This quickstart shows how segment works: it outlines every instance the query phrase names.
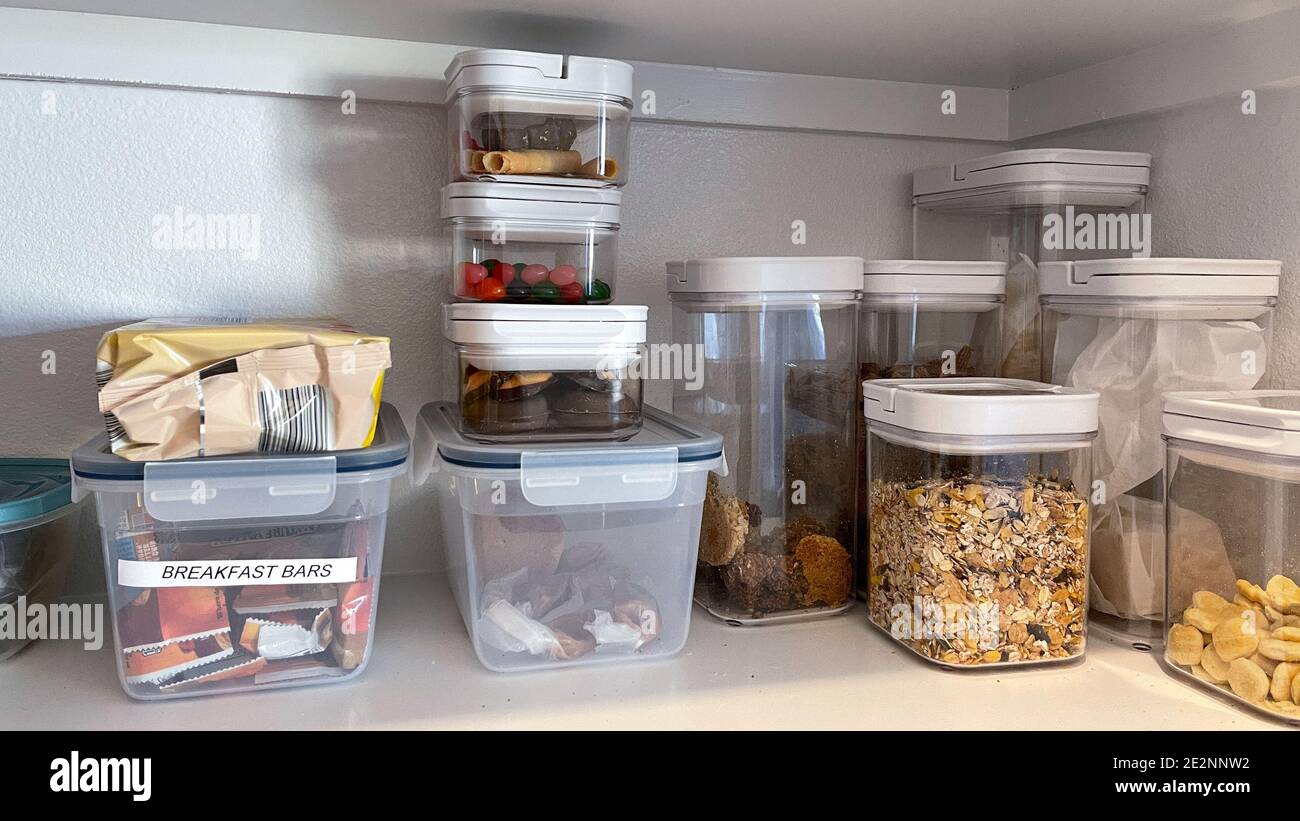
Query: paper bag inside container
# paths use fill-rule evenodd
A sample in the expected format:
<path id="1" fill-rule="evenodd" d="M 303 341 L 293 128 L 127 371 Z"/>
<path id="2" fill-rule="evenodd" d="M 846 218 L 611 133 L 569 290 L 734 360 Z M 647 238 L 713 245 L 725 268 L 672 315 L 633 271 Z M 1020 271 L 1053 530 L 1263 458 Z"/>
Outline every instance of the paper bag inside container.
<path id="1" fill-rule="evenodd" d="M 247 453 L 294 453 L 343 450 L 367 447 L 373 439 L 384 375 L 391 362 L 387 341 L 350 346 L 323 348 L 311 345 L 283 349 L 255 350 L 175 379 L 116 405 L 116 392 L 106 387 L 101 393 L 101 406 L 114 415 L 119 428 L 111 439 L 114 454 L 137 462 Z"/>
<path id="2" fill-rule="evenodd" d="M 1255 322 L 1187 318 L 1124 318 L 1076 314 L 1067 317 L 1058 325 L 1053 373 L 1060 373 L 1078 350 L 1062 384 L 1099 391 L 1099 435 L 1093 446 L 1094 479 L 1103 483 L 1106 501 L 1093 507 L 1092 606 L 1123 618 L 1159 619 L 1161 578 L 1155 566 L 1163 547 L 1163 521 L 1158 502 L 1140 499 L 1125 501 L 1124 495 L 1162 473 L 1164 456 L 1161 439 L 1162 394 L 1169 391 L 1253 389 L 1267 368 L 1264 330 Z"/>

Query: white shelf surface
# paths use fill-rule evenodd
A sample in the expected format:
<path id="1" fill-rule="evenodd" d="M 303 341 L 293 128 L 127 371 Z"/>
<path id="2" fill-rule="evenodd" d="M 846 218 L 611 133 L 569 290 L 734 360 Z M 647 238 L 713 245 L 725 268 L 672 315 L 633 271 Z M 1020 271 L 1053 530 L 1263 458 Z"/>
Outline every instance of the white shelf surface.
<path id="1" fill-rule="evenodd" d="M 1085 662 L 1064 668 L 954 674 L 924 664 L 867 625 L 861 608 L 828 620 L 755 628 L 729 628 L 696 609 L 690 639 L 681 655 L 663 660 L 513 675 L 492 673 L 478 665 L 444 580 L 431 575 L 384 579 L 375 653 L 368 671 L 353 683 L 149 703 L 131 701 L 118 685 L 111 647 L 88 653 L 76 642 L 38 642 L 0 666 L 0 729 L 145 730 L 160 729 L 1026 729 L 1265 729 L 1279 726 L 1249 716 L 1162 673 L 1151 655 L 1094 639 Z"/>

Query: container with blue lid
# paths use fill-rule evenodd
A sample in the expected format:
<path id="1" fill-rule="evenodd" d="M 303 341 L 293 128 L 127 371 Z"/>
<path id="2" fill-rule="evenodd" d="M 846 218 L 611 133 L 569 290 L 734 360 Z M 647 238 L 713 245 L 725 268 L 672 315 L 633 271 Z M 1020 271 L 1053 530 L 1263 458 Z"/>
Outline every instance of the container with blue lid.
<path id="1" fill-rule="evenodd" d="M 77 489 L 96 494 L 114 622 L 120 679 L 129 696 L 152 699 L 335 682 L 359 676 L 370 657 L 391 481 L 406 471 L 410 446 L 405 426 L 395 407 L 382 404 L 372 444 L 368 448 L 325 453 L 240 455 L 137 463 L 110 454 L 105 434 L 74 451 L 71 462 Z"/>
<path id="2" fill-rule="evenodd" d="M 710 470 L 725 473 L 721 436 L 646 405 L 642 431 L 622 442 L 563 442 L 539 444 L 486 444 L 467 439 L 458 430 L 459 411 L 455 402 L 426 404 L 416 422 L 412 458 L 415 483 L 434 485 L 451 586 L 479 660 L 491 670 L 507 672 L 669 656 L 679 651 L 687 639 L 701 518 Z"/>
<path id="3" fill-rule="evenodd" d="M 62 595 L 68 567 L 75 546 L 77 517 L 72 515 L 78 508 L 72 501 L 69 466 L 66 460 L 27 458 L 0 459 L 0 605 L 19 606 L 51 604 Z M 0 638 L 0 661 L 13 655 L 29 642 L 24 638 Z"/>

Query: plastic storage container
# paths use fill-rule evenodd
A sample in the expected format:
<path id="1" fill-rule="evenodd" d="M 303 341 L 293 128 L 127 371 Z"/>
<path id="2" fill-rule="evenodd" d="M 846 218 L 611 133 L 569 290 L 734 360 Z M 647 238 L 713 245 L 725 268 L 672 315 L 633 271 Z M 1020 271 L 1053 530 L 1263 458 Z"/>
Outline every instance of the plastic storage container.
<path id="1" fill-rule="evenodd" d="M 958 378 L 864 381 L 870 485 L 869 618 L 873 624 L 925 660 L 956 669 L 1060 662 L 1082 657 L 1086 645 L 1091 444 L 1097 429 L 1097 393 L 1019 380 Z"/>
<path id="2" fill-rule="evenodd" d="M 996 377 L 1001 364 L 1001 338 L 1006 286 L 1006 263 L 982 261 L 873 260 L 865 263 L 859 324 L 860 378 L 865 379 L 891 378 Z M 865 419 L 855 412 L 857 461 L 859 474 L 855 561 L 858 598 L 866 598 L 866 545 L 869 508 L 867 501 Z"/>
<path id="3" fill-rule="evenodd" d="M 1040 379 L 1037 266 L 1040 262 L 1134 255 L 1150 256 L 1150 217 L 1143 217 L 1151 163 L 1150 154 L 1066 149 L 1031 149 L 1005 152 L 957 163 L 918 169 L 913 176 L 914 256 L 918 259 L 989 260 L 1008 263 L 1007 304 L 1001 376 L 1033 380 Z"/>
<path id="4" fill-rule="evenodd" d="M 67 460 L 12 458 L 0 460 L 0 606 L 11 608 L 54 603 L 62 596 L 68 567 L 77 542 L 78 506 L 72 504 L 70 471 Z M 22 635 L 0 638 L 0 661 L 9 658 L 30 642 L 25 630 Z"/>
<path id="5" fill-rule="evenodd" d="M 596 186 L 622 185 L 627 179 L 628 141 L 633 91 L 633 68 L 628 64 L 606 59 L 480 48 L 459 53 L 445 71 L 452 180 L 502 180 Z"/>
<path id="6" fill-rule="evenodd" d="M 1119 640 L 1147 646 L 1160 636 L 1162 614 L 1160 564 L 1164 554 L 1163 451 L 1160 441 L 1161 394 L 1168 391 L 1250 389 L 1262 384 L 1268 362 L 1271 315 L 1279 287 L 1280 263 L 1274 261 L 1124 258 L 1041 265 L 1044 381 L 1100 391 L 1100 433 L 1095 449 L 1095 476 L 1104 492 L 1093 509 L 1092 623 Z"/>
<path id="7" fill-rule="evenodd" d="M 524 305 L 451 304 L 444 306 L 444 336 L 456 347 L 458 362 L 459 430 L 480 442 L 624 439 L 636 434 L 642 426 L 642 346 L 646 337 L 647 306 L 585 306 L 551 307 Z"/>
<path id="8" fill-rule="evenodd" d="M 480 183 L 452 183 L 442 190 L 442 214 L 451 231 L 452 267 L 449 277 L 453 297 L 461 301 L 506 302 L 532 302 L 544 304 L 603 304 L 613 300 L 622 192 L 533 185 Z"/>
<path id="9" fill-rule="evenodd" d="M 1164 400 L 1163 430 L 1167 448 L 1167 536 L 1164 615 L 1167 633 L 1161 664 L 1172 674 L 1231 700 L 1247 710 L 1300 725 L 1300 575 L 1300 548 L 1295 537 L 1300 528 L 1300 392 L 1294 391 L 1170 392 Z"/>
<path id="10" fill-rule="evenodd" d="M 480 662 L 493 671 L 510 672 L 671 656 L 682 648 L 688 635 L 692 582 L 707 475 L 723 465 L 721 438 L 647 406 L 642 433 L 627 442 L 559 444 L 540 449 L 518 445 L 485 445 L 465 439 L 457 430 L 455 404 L 435 402 L 421 410 L 415 433 L 415 481 L 434 482 L 451 587 Z"/>
<path id="11" fill-rule="evenodd" d="M 713 615 L 738 625 L 840 613 L 851 605 L 853 590 L 851 549 L 854 542 L 856 466 L 853 437 L 859 405 L 856 348 L 857 291 L 861 286 L 863 260 L 849 257 L 802 257 L 798 258 L 717 258 L 668 263 L 668 289 L 673 308 L 673 339 L 692 368 L 674 375 L 673 413 L 723 435 L 732 475 L 711 477 L 701 534 L 696 600 Z"/>
<path id="12" fill-rule="evenodd" d="M 336 682 L 360 676 L 370 658 L 391 482 L 406 470 L 409 442 L 402 420 L 392 405 L 383 404 L 371 447 L 325 454 L 208 457 L 164 462 L 132 462 L 110 454 L 105 434 L 74 451 L 72 465 L 78 489 L 96 494 L 121 682 L 130 697 L 152 699 Z"/>

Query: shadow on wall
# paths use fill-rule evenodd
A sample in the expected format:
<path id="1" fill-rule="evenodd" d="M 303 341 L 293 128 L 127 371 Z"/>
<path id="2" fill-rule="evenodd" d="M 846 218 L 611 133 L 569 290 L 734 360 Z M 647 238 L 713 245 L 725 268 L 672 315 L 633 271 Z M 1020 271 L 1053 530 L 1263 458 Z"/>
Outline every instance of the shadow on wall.
<path id="1" fill-rule="evenodd" d="M 339 99 L 314 101 L 307 112 L 306 131 L 312 136 L 306 152 L 295 134 L 285 133 L 285 162 L 297 184 L 289 195 L 326 206 L 325 220 L 311 228 L 323 234 L 313 246 L 333 250 L 318 262 L 311 303 L 329 306 L 330 311 L 357 328 L 392 337 L 393 366 L 386 377 L 384 399 L 397 407 L 409 429 L 423 404 L 438 398 L 451 380 L 448 355 L 441 340 L 440 306 L 448 294 L 444 270 L 450 253 L 439 222 L 440 191 L 446 180 L 444 113 L 440 107 L 379 103 L 355 96 L 349 89 L 360 83 L 358 78 L 338 77 Z M 422 572 L 441 565 L 429 536 L 438 526 L 429 504 L 418 501 L 426 495 L 403 478 L 395 482 L 388 522 L 385 573 Z"/>

